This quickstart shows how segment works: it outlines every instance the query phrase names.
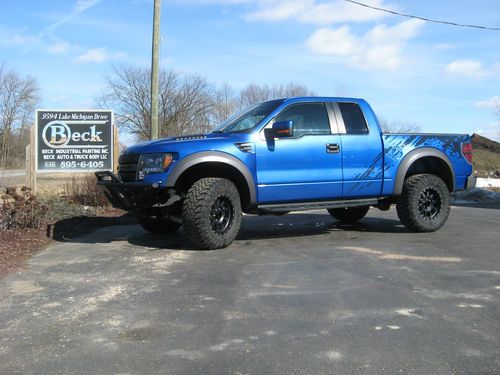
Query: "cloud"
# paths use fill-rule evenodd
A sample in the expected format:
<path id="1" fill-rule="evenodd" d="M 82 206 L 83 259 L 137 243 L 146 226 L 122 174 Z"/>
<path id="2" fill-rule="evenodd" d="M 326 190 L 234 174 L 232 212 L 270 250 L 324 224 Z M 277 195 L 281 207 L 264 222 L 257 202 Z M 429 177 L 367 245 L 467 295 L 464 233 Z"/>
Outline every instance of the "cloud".
<path id="1" fill-rule="evenodd" d="M 39 44 L 40 42 L 39 38 L 35 35 L 24 34 L 18 30 L 13 29 L 5 27 L 4 25 L 0 25 L 0 46 L 4 46 L 19 45 L 24 46 L 36 44 Z"/>
<path id="2" fill-rule="evenodd" d="M 304 0 L 300 1 L 294 0 L 258 0 L 258 10 L 248 13 L 245 18 L 251 21 L 278 21 L 293 18 L 301 22 L 316 24 L 329 24 L 351 22 L 363 22 L 377 20 L 387 16 L 389 14 L 362 7 L 340 0 L 318 3 L 314 0 Z M 383 0 L 365 0 L 366 4 L 379 7 L 392 7 L 383 2 Z"/>
<path id="3" fill-rule="evenodd" d="M 500 123 L 491 123 L 487 125 L 484 128 L 476 130 L 476 134 L 477 133 L 485 137 L 489 138 L 498 142 L 500 142 Z"/>
<path id="4" fill-rule="evenodd" d="M 472 78 L 476 79 L 480 79 L 484 78 L 490 74 L 480 61 L 472 60 L 455 60 L 448 64 L 445 68 L 445 73 L 452 75 L 458 75 Z"/>
<path id="5" fill-rule="evenodd" d="M 476 102 L 475 105 L 476 107 L 481 108 L 491 109 L 495 109 L 500 107 L 500 96 L 497 95 L 481 101 Z"/>
<path id="6" fill-rule="evenodd" d="M 400 67 L 403 62 L 402 53 L 407 41 L 417 36 L 424 22 L 419 20 L 407 20 L 390 27 L 386 25 L 377 25 L 364 34 L 359 36 L 351 32 L 349 26 L 342 26 L 338 28 L 322 28 L 313 33 L 306 42 L 306 46 L 312 51 L 318 54 L 341 57 L 347 62 L 356 66 L 363 68 L 396 69 Z"/>
<path id="7" fill-rule="evenodd" d="M 298 16 L 311 9 L 315 4 L 315 0 L 304 0 L 300 1 L 288 0 L 282 0 L 280 1 L 259 1 L 259 10 L 247 14 L 245 18 L 252 21 L 276 21 L 283 20 Z"/>
<path id="8" fill-rule="evenodd" d="M 69 50 L 70 46 L 70 45 L 68 42 L 64 41 L 59 41 L 61 42 L 57 42 L 49 46 L 48 49 L 49 53 L 54 54 L 60 54 L 65 52 Z"/>
<path id="9" fill-rule="evenodd" d="M 73 62 L 77 64 L 94 63 L 102 63 L 108 61 L 114 60 L 118 60 L 122 59 L 126 57 L 126 53 L 120 52 L 110 54 L 105 47 L 99 48 L 91 49 L 75 58 Z"/>
<path id="10" fill-rule="evenodd" d="M 38 36 L 42 37 L 53 32 L 57 28 L 62 25 L 70 21 L 79 15 L 83 12 L 93 7 L 103 0 L 77 0 L 73 7 L 72 11 L 69 15 L 54 23 L 45 28 Z"/>

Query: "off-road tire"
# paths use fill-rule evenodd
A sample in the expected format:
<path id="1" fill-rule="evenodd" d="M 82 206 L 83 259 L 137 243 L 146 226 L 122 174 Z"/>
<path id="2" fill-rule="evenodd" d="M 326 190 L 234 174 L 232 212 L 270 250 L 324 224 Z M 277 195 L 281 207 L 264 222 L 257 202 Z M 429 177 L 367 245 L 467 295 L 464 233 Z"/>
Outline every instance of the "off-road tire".
<path id="1" fill-rule="evenodd" d="M 410 230 L 416 232 L 432 232 L 437 230 L 443 226 L 449 216 L 451 195 L 446 185 L 442 179 L 435 175 L 427 174 L 418 174 L 409 177 L 404 181 L 402 193 L 397 204 L 397 213 L 400 220 L 403 225 Z"/>
<path id="2" fill-rule="evenodd" d="M 137 219 L 140 225 L 147 231 L 154 234 L 165 234 L 172 233 L 176 231 L 180 228 L 181 224 L 172 221 L 164 218 L 158 217 L 153 217 L 137 216 Z"/>
<path id="3" fill-rule="evenodd" d="M 354 224 L 364 217 L 365 217 L 369 210 L 369 206 L 361 206 L 357 207 L 350 207 L 340 208 L 328 209 L 329 214 L 337 220 L 344 223 Z"/>
<path id="4" fill-rule="evenodd" d="M 240 227 L 242 214 L 240 196 L 236 186 L 229 180 L 222 178 L 204 178 L 195 182 L 187 193 L 183 203 L 183 227 L 189 242 L 197 248 L 208 250 L 222 248 L 229 246 L 237 236 Z"/>

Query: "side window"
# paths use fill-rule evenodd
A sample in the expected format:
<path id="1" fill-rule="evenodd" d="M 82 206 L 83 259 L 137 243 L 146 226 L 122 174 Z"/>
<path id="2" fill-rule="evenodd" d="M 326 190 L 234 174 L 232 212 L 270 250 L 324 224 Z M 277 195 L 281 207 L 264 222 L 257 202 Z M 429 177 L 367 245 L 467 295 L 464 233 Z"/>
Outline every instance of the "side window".
<path id="1" fill-rule="evenodd" d="M 319 135 L 330 134 L 330 126 L 326 109 L 324 103 L 306 103 L 302 104 L 298 104 L 290 106 L 281 112 L 275 119 L 276 122 L 285 121 L 293 121 L 293 125 L 294 137 L 305 135 Z"/>
<path id="2" fill-rule="evenodd" d="M 340 108 L 347 134 L 368 134 L 368 128 L 364 117 L 362 111 L 358 105 L 354 103 L 345 103 L 339 102 L 338 104 Z"/>

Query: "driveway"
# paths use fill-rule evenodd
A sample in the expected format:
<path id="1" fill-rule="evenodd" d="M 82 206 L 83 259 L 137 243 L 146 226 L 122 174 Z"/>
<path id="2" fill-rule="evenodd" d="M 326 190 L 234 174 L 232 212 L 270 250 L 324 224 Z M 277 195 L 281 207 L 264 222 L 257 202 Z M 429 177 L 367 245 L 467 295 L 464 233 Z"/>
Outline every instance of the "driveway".
<path id="1" fill-rule="evenodd" d="M 357 227 L 339 226 L 324 211 L 275 217 L 244 217 L 240 238 L 228 249 L 212 251 L 193 251 L 184 247 L 182 234 L 166 237 L 148 235 L 138 226 L 120 226 L 104 228 L 74 241 L 53 245 L 33 258 L 26 270 L 0 281 L 0 373 L 93 374 L 384 374 L 499 374 L 500 368 L 500 206 L 453 207 L 450 219 L 442 230 L 429 234 L 410 234 L 399 224 L 394 210 L 383 212 L 373 209 Z"/>

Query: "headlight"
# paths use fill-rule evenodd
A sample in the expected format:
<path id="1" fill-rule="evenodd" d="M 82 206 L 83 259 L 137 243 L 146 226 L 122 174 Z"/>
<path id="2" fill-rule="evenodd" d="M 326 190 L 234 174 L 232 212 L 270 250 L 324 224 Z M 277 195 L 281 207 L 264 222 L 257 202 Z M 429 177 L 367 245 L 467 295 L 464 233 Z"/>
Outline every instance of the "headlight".
<path id="1" fill-rule="evenodd" d="M 142 154 L 139 159 L 137 173 L 137 179 L 143 179 L 145 175 L 151 174 L 162 173 L 168 168 L 173 159 L 173 155 L 169 153 L 164 153 L 160 154 Z"/>

